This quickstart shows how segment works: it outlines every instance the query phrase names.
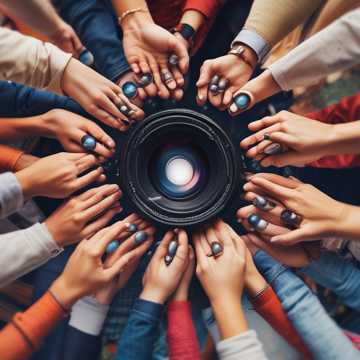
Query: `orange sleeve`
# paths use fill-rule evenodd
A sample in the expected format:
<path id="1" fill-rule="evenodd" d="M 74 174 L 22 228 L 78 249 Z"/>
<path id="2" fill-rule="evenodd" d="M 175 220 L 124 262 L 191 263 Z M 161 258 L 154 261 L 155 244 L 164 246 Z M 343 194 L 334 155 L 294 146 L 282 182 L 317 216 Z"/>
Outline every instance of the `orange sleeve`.
<path id="1" fill-rule="evenodd" d="M 251 301 L 254 308 L 275 330 L 293 346 L 299 351 L 304 354 L 306 359 L 313 359 L 311 354 L 287 317 L 277 296 L 271 287 L 269 286 L 263 293 Z"/>
<path id="2" fill-rule="evenodd" d="M 17 313 L 12 320 L 0 333 L 0 352 L 2 360 L 23 360 L 28 358 L 33 352 L 39 348 L 43 340 L 57 323 L 60 320 L 66 315 L 61 307 L 48 291 L 35 303 L 27 310 L 23 313 Z"/>
<path id="3" fill-rule="evenodd" d="M 11 171 L 13 171 L 17 162 L 21 156 L 24 152 L 18 149 L 14 148 L 4 145 L 0 145 L 0 172 Z"/>
<path id="4" fill-rule="evenodd" d="M 219 7 L 219 1 L 217 0 L 187 0 L 186 2 L 183 10 L 184 12 L 188 10 L 194 10 L 198 11 L 204 15 L 207 19 L 211 19 L 215 17 Z"/>

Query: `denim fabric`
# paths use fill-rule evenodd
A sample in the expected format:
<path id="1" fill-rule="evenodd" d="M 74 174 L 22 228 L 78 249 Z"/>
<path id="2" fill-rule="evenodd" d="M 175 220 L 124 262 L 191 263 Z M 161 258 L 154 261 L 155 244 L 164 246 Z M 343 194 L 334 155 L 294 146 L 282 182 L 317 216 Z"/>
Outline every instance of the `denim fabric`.
<path id="1" fill-rule="evenodd" d="M 60 14 L 75 30 L 85 47 L 93 54 L 96 68 L 102 75 L 115 82 L 120 76 L 130 68 L 126 60 L 122 44 L 122 33 L 116 16 L 112 8 L 110 0 L 56 0 L 55 5 L 59 10 Z"/>
<path id="2" fill-rule="evenodd" d="M 276 261 L 263 251 L 258 251 L 254 257 L 255 264 L 272 286 L 274 290 L 277 294 L 288 317 L 312 353 L 315 359 L 320 360 L 345 360 L 360 359 L 360 352 L 354 348 L 350 340 L 344 334 L 334 321 L 328 315 L 317 298 L 304 283 L 300 278 L 296 276 L 293 272 Z"/>
<path id="3" fill-rule="evenodd" d="M 319 284 L 333 291 L 341 299 L 343 303 L 360 312 L 360 270 L 357 265 L 357 261 L 352 261 L 342 258 L 339 254 L 332 252 L 324 251 L 319 259 L 313 262 L 308 266 L 300 270 Z"/>
<path id="4" fill-rule="evenodd" d="M 130 313 L 128 321 L 118 345 L 118 351 L 115 360 L 146 360 L 151 358 L 155 342 L 158 336 L 159 327 L 164 306 L 160 304 L 140 299 L 137 299 L 134 304 L 133 308 Z"/>
<path id="5" fill-rule="evenodd" d="M 0 117 L 24 117 L 38 115 L 46 112 L 52 109 L 57 108 L 63 109 L 84 115 L 87 115 L 81 107 L 80 105 L 70 98 L 65 96 L 60 96 L 50 92 L 36 89 L 9 81 L 0 81 Z"/>

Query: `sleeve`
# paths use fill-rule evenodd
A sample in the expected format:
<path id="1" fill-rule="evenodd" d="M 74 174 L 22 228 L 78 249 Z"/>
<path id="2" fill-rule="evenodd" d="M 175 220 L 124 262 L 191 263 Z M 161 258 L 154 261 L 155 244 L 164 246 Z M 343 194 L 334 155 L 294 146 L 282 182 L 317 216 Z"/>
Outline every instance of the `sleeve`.
<path id="1" fill-rule="evenodd" d="M 233 43 L 240 42 L 244 43 L 253 49 L 257 53 L 259 61 L 262 61 L 268 52 L 275 44 L 281 40 L 297 26 L 301 24 L 306 18 L 310 17 L 313 13 L 321 4 L 322 0 L 254 0 L 248 17 L 243 28 L 235 39 Z"/>
<path id="2" fill-rule="evenodd" d="M 15 360 L 28 358 L 33 352 L 39 348 L 44 339 L 52 329 L 65 315 L 63 310 L 50 293 L 47 293 L 23 313 L 17 313 L 12 320 L 0 333 L 0 351 L 2 360 Z"/>
<path id="3" fill-rule="evenodd" d="M 360 53 L 360 8 L 347 13 L 322 30 L 311 37 L 280 59 L 272 64 L 269 68 L 275 80 L 283 90 L 290 90 L 298 86 L 308 86 L 317 82 L 333 72 L 346 69 L 359 63 Z"/>
<path id="4" fill-rule="evenodd" d="M 1 250 L 0 255 L 0 264 L 2 264 L 2 270 L 0 273 L 0 287 L 4 286 L 9 283 L 29 272 L 40 266 L 53 257 L 54 257 L 64 250 L 58 246 L 47 229 L 45 224 L 40 224 L 38 223 L 24 230 L 20 230 L 0 235 L 0 246 Z"/>
<path id="5" fill-rule="evenodd" d="M 221 360 L 266 360 L 267 358 L 263 349 L 262 345 L 257 336 L 256 331 L 250 330 L 239 335 L 223 340 L 218 343 L 216 347 L 218 355 Z"/>
<path id="6" fill-rule="evenodd" d="M 14 171 L 16 163 L 23 154 L 24 152 L 18 149 L 3 145 L 0 144 L 0 172 L 9 171 Z"/>
<path id="7" fill-rule="evenodd" d="M 287 317 L 284 311 L 278 298 L 272 288 L 270 286 L 256 298 L 251 300 L 252 304 L 254 308 L 273 328 L 293 346 L 300 352 L 305 355 L 307 359 L 311 358 L 311 355 L 300 337 Z"/>
<path id="8" fill-rule="evenodd" d="M 313 261 L 306 267 L 301 269 L 301 271 L 310 277 L 315 280 L 315 282 L 333 291 L 341 299 L 343 303 L 359 312 L 360 310 L 360 271 L 356 263 L 342 258 L 336 253 L 328 251 L 324 251 L 318 260 Z"/>
<path id="9" fill-rule="evenodd" d="M 109 309 L 109 305 L 101 304 L 93 297 L 87 296 L 77 301 L 72 308 L 69 325 L 89 335 L 97 336 L 100 334 Z"/>
<path id="10" fill-rule="evenodd" d="M 201 356 L 200 349 L 195 328 L 193 323 L 190 303 L 186 301 L 172 301 L 168 306 L 168 331 L 167 333 L 169 349 L 169 354 L 170 360 L 201 360 Z"/>
<path id="11" fill-rule="evenodd" d="M 271 285 L 278 297 L 287 316 L 310 351 L 315 359 L 359 359 L 359 352 L 357 350 L 335 322 L 327 313 L 318 299 L 298 276 L 294 274 L 291 270 L 279 263 L 263 251 L 261 250 L 254 255 L 254 261 L 257 267 Z"/>
<path id="12" fill-rule="evenodd" d="M 72 56 L 66 53 L 49 43 L 44 43 L 36 39 L 5 28 L 0 28 L 0 46 L 2 53 L 0 60 L 0 79 L 14 81 L 39 88 L 42 88 L 62 94 L 61 81 L 63 73 Z"/>
<path id="13" fill-rule="evenodd" d="M 219 4 L 219 0 L 187 0 L 184 7 L 183 12 L 184 12 L 188 10 L 195 10 L 199 12 L 203 15 L 208 19 L 212 19 L 215 17 L 220 5 Z"/>
<path id="14" fill-rule="evenodd" d="M 23 196 L 22 189 L 15 175 L 11 172 L 8 172 L 0 174 L 0 219 L 5 218 L 18 210 L 23 206 L 24 200 Z"/>
<path id="15" fill-rule="evenodd" d="M 163 305 L 149 301 L 137 299 L 130 314 L 127 324 L 123 332 L 120 340 L 118 344 L 118 349 L 114 360 L 147 360 L 152 353 L 155 342 L 158 337 L 158 330 L 163 310 Z"/>

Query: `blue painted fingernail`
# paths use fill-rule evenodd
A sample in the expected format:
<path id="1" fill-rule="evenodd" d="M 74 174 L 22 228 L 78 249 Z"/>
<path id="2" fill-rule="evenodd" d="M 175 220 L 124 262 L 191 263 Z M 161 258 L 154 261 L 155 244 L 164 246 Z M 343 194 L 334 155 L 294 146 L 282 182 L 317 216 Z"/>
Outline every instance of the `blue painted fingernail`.
<path id="1" fill-rule="evenodd" d="M 106 253 L 110 254 L 111 253 L 112 253 L 118 248 L 120 244 L 119 241 L 115 240 L 113 240 L 113 241 L 109 243 L 106 249 Z"/>

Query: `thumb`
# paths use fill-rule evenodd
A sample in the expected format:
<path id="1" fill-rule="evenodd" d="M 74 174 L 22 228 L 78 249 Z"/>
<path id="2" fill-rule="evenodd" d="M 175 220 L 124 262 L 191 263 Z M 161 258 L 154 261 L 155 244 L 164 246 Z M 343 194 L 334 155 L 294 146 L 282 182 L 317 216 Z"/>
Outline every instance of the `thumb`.
<path id="1" fill-rule="evenodd" d="M 187 73 L 189 65 L 189 55 L 187 50 L 184 45 L 177 41 L 174 36 L 174 38 L 170 43 L 170 48 L 172 52 L 178 56 L 179 60 L 179 68 L 183 75 Z"/>

